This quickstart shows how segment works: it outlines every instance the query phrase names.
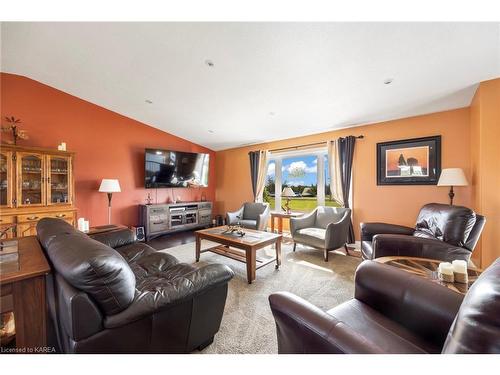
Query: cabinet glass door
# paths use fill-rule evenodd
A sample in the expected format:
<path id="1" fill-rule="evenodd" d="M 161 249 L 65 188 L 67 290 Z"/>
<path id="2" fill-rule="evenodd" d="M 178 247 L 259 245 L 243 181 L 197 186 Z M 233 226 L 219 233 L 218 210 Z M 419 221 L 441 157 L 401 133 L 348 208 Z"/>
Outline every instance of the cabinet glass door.
<path id="1" fill-rule="evenodd" d="M 70 180 L 71 182 L 70 174 L 71 172 L 70 161 L 68 157 L 60 156 L 49 156 L 48 185 L 48 205 L 69 204 L 71 203 Z"/>
<path id="2" fill-rule="evenodd" d="M 0 206 L 5 207 L 11 207 L 13 202 L 12 201 L 12 188 L 11 190 L 12 182 L 12 152 L 1 152 L 0 155 Z"/>
<path id="3" fill-rule="evenodd" d="M 18 153 L 17 156 L 18 169 L 17 167 L 18 185 L 18 198 L 17 205 L 21 206 L 45 205 L 44 173 L 44 160 L 43 155 L 37 154 Z"/>

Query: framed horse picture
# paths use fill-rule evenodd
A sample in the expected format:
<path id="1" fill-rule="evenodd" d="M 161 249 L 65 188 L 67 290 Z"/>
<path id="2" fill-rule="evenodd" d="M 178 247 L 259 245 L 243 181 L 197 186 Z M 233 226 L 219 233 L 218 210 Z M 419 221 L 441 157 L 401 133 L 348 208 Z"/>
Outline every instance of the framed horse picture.
<path id="1" fill-rule="evenodd" d="M 441 136 L 426 137 L 377 143 L 377 185 L 436 185 L 438 181 L 441 171 Z"/>

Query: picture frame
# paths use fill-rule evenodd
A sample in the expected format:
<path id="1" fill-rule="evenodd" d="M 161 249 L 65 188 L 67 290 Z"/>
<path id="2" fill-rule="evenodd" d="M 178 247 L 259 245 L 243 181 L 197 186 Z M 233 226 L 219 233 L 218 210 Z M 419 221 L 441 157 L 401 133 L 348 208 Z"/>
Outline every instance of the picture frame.
<path id="1" fill-rule="evenodd" d="M 441 171 L 441 135 L 434 136 L 392 141 L 377 143 L 377 185 L 436 185 L 438 181 Z"/>

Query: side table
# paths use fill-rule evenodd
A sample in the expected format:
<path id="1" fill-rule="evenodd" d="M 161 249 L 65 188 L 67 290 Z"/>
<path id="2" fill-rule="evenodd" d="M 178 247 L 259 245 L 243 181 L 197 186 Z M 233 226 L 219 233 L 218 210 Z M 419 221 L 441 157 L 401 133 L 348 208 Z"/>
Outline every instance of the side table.
<path id="1" fill-rule="evenodd" d="M 461 294 L 466 294 L 471 285 L 477 280 L 482 271 L 474 267 L 468 266 L 468 284 L 453 282 L 455 283 L 444 282 L 438 278 L 438 264 L 444 261 L 431 259 L 414 257 L 394 256 L 385 257 L 375 258 L 374 261 L 392 266 L 393 266 L 409 273 L 422 277 L 439 284 Z"/>

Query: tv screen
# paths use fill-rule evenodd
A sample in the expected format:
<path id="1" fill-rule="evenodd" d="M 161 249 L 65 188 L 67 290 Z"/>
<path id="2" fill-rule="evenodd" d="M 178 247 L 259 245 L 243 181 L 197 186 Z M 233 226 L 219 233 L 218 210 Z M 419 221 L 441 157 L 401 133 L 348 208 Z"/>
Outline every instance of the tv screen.
<path id="1" fill-rule="evenodd" d="M 183 187 L 204 187 L 208 186 L 209 161 L 209 154 L 184 152 L 154 149 L 145 149 L 145 188 L 152 188 Z"/>

